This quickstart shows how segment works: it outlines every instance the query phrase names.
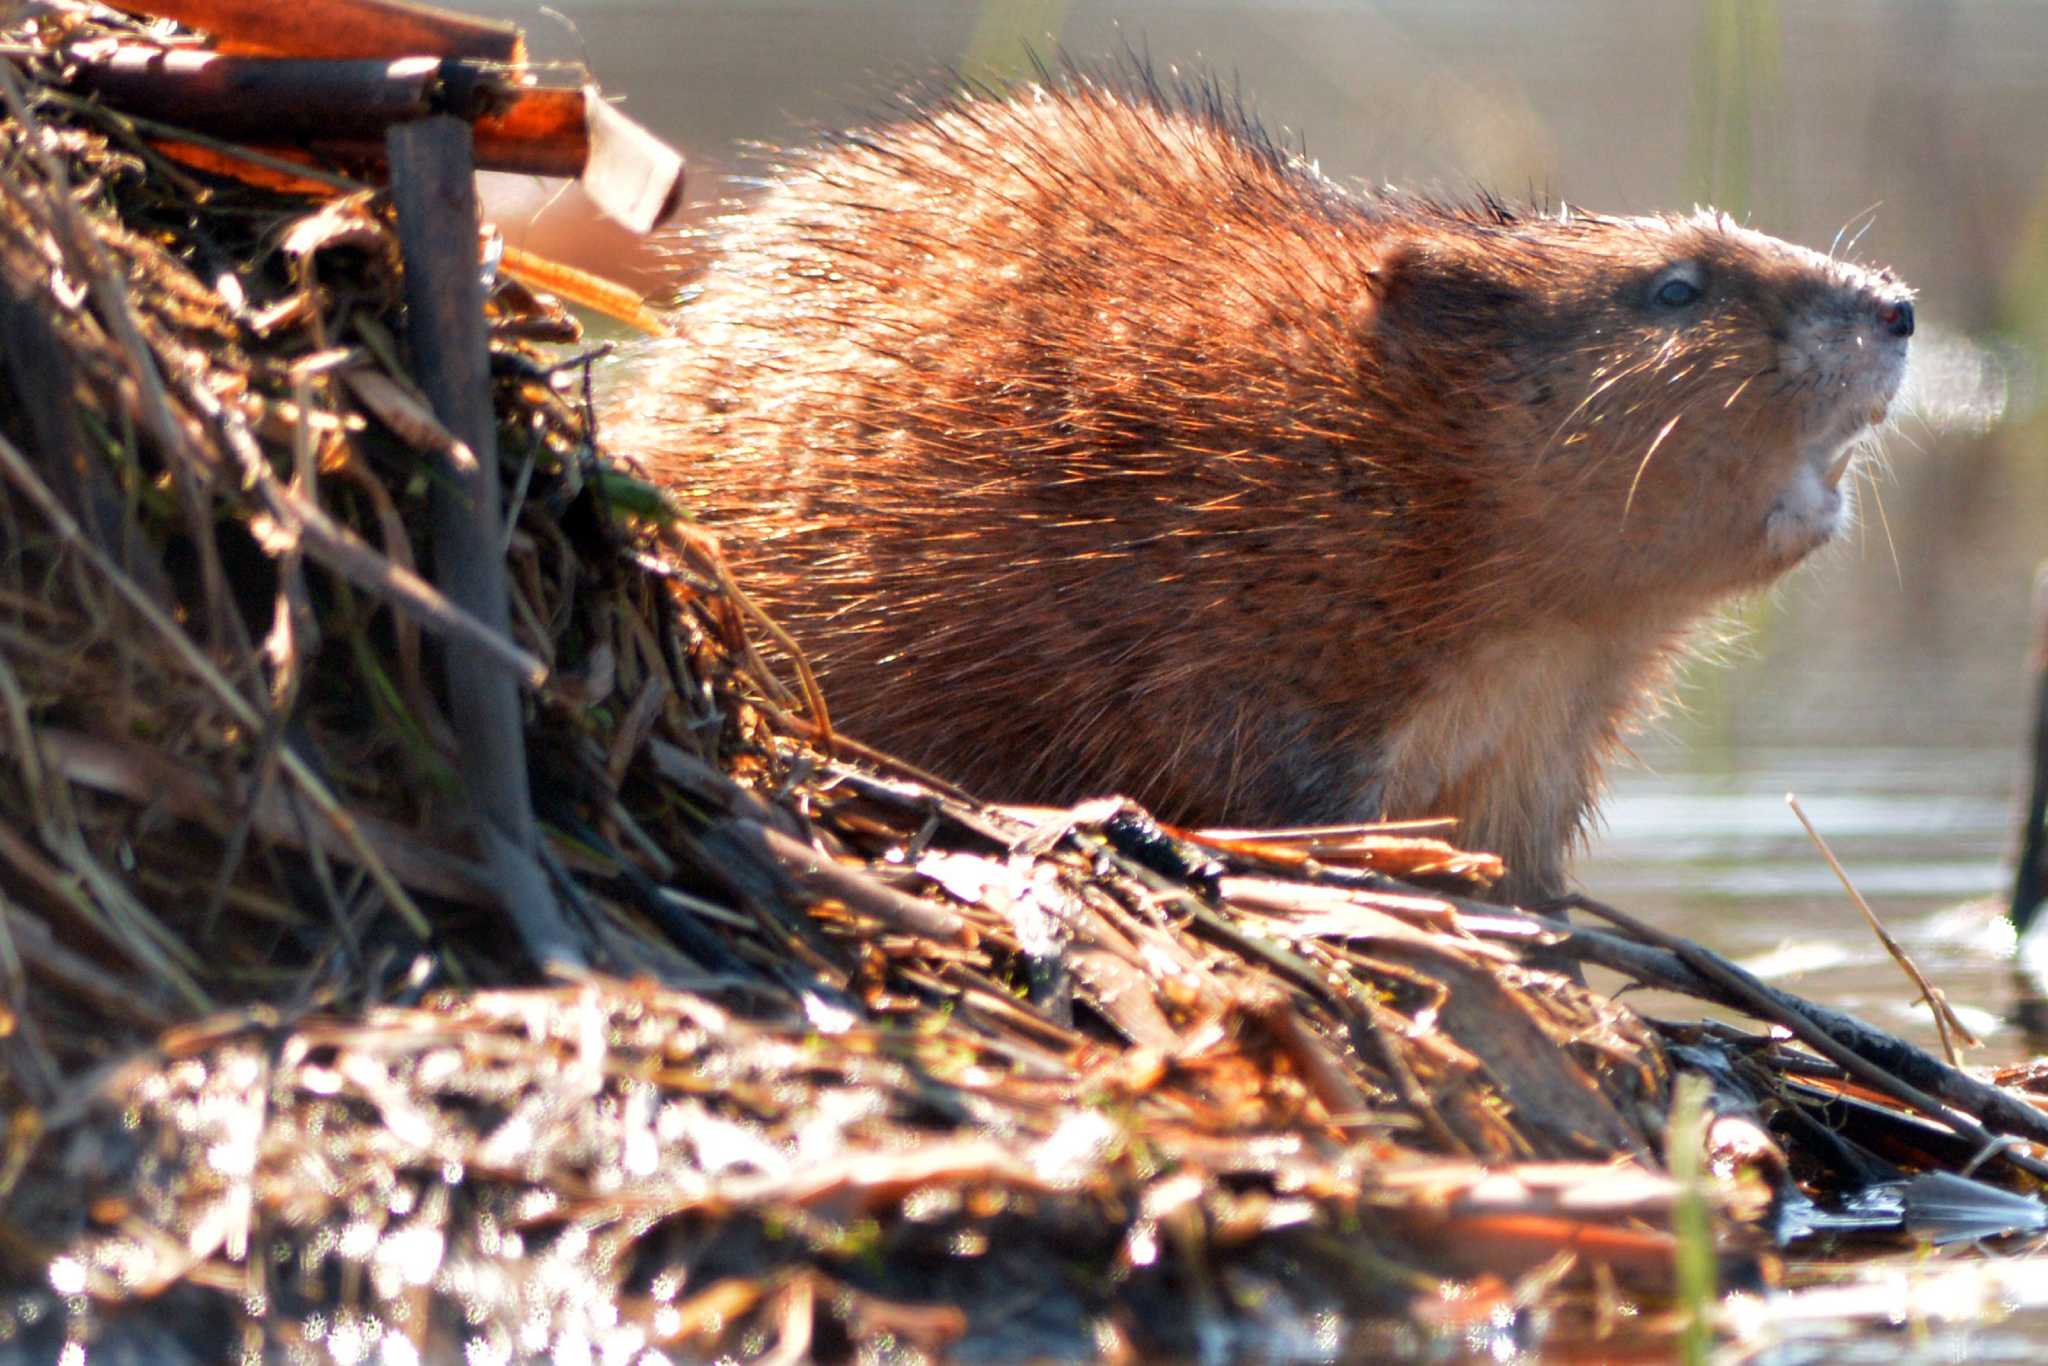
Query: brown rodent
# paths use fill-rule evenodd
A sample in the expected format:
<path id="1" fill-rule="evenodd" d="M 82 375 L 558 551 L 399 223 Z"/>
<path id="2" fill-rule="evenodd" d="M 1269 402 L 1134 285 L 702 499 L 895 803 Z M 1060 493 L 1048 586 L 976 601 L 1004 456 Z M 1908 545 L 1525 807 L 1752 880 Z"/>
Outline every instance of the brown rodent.
<path id="1" fill-rule="evenodd" d="M 958 97 L 802 156 L 756 207 L 725 225 L 722 256 L 668 343 L 617 406 L 626 439 L 722 537 L 737 573 L 808 651 L 841 729 L 997 798 L 1061 801 L 1118 791 L 1179 822 L 1282 826 L 1455 815 L 1460 843 L 1504 855 L 1509 898 L 1555 894 L 1622 725 L 1660 684 L 1689 627 L 1727 595 L 1770 583 L 1836 534 L 1849 517 L 1844 468 L 1897 390 L 1914 321 L 1909 292 L 1891 277 L 1778 241 L 1711 214 L 1628 219 L 1343 189 L 1273 144 L 1225 97 L 1076 80 L 997 99 Z"/>

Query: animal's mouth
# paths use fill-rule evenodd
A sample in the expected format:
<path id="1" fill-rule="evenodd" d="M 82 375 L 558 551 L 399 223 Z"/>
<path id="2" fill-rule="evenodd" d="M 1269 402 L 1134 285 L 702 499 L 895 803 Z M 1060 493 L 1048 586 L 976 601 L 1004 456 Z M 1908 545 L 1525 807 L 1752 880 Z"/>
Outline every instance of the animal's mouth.
<path id="1" fill-rule="evenodd" d="M 1834 443 L 1834 453 L 1820 462 L 1822 483 L 1829 490 L 1838 490 L 1855 457 L 1872 433 L 1882 427 L 1889 414 L 1891 394 L 1887 393 L 1864 406 L 1860 416 L 1853 413 L 1845 420 L 1852 424 L 1849 431 Z"/>
<path id="2" fill-rule="evenodd" d="M 1888 417 L 1891 402 L 1898 386 L 1899 373 L 1883 373 L 1863 394 L 1851 395 L 1835 406 L 1832 418 L 1816 437 L 1805 443 L 1788 479 L 1768 510 L 1764 526 L 1767 557 L 1775 563 L 1787 568 L 1836 536 L 1848 522 L 1850 501 L 1844 484 L 1857 456 Z"/>
<path id="3" fill-rule="evenodd" d="M 1860 293 L 1836 315 L 1809 319 L 1793 349 L 1797 367 L 1811 385 L 1806 425 L 1792 479 L 1770 510 L 1774 522 L 1781 513 L 1831 513 L 1828 535 L 1842 518 L 1843 488 L 1857 453 L 1885 421 L 1906 374 L 1912 325 L 1911 303 L 1897 299 L 1875 310 L 1870 296 Z"/>
<path id="4" fill-rule="evenodd" d="M 1869 435 L 1883 425 L 1889 413 L 1890 400 L 1887 396 L 1870 404 L 1863 415 L 1862 423 L 1848 436 L 1840 442 L 1839 447 L 1822 471 L 1822 482 L 1828 490 L 1838 490 L 1856 455 Z"/>

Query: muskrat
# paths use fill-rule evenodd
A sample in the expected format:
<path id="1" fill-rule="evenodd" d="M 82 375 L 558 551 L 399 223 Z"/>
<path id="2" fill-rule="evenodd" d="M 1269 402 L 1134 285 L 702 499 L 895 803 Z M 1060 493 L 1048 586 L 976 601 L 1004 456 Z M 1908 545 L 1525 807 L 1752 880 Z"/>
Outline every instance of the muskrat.
<path id="1" fill-rule="evenodd" d="M 626 440 L 721 537 L 738 575 L 807 650 L 839 728 L 993 797 L 1052 801 L 1123 792 L 1177 823 L 1301 825 L 1454 815 L 1460 843 L 1504 855 L 1508 899 L 1555 895 L 1624 724 L 1658 692 L 1691 628 L 1722 599 L 1775 581 L 1850 520 L 1845 470 L 1900 385 L 1915 314 L 1895 277 L 1776 240 L 1712 212 L 1633 218 L 1341 187 L 1275 143 L 1227 96 L 1074 78 L 999 97 L 957 95 L 799 156 L 758 204 L 722 225 L 722 253 L 664 347 L 618 405 Z"/>

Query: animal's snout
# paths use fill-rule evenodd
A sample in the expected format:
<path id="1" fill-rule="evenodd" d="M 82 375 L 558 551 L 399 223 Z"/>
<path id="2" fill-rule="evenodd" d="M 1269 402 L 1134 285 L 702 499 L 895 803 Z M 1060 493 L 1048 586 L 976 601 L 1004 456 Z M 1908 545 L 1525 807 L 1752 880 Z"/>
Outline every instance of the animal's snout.
<path id="1" fill-rule="evenodd" d="M 1909 299 L 1900 298 L 1889 300 L 1879 300 L 1876 309 L 1876 319 L 1879 326 L 1890 335 L 1901 338 L 1907 338 L 1913 334 L 1915 326 L 1914 307 Z"/>

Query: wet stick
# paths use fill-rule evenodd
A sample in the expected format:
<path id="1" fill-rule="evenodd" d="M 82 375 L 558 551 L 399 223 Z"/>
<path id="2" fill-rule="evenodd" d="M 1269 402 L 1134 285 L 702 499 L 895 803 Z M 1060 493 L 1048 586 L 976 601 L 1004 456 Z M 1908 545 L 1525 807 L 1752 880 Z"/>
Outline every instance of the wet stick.
<path id="1" fill-rule="evenodd" d="M 471 461 L 440 458 L 433 512 L 435 574 L 443 593 L 497 634 L 510 636 L 509 595 L 499 527 L 501 492 L 477 245 L 478 215 L 470 128 L 458 118 L 442 115 L 395 127 L 386 138 L 404 269 L 411 346 L 418 374 L 437 417 L 468 449 Z M 519 687 L 503 669 L 464 649 L 446 652 L 451 711 L 476 832 L 494 883 L 533 961 L 542 968 L 587 966 L 584 941 L 567 919 L 538 860 L 538 835 L 532 809 Z"/>
<path id="2" fill-rule="evenodd" d="M 1931 1012 L 1948 1062 L 1952 1066 L 1959 1065 L 1955 1042 L 1959 1038 L 1965 1047 L 1981 1047 L 1981 1041 L 1965 1026 L 1948 1005 L 1944 994 L 1929 981 L 1905 951 L 1887 931 L 1809 818 L 1794 794 L 1787 792 L 1786 802 L 1866 920 L 1881 944 L 1919 989 Z"/>
<path id="3" fill-rule="evenodd" d="M 1769 987 L 1746 970 L 1689 941 L 1668 934 L 1610 905 L 1579 895 L 1570 904 L 1612 922 L 1641 944 L 1669 951 L 1688 974 L 1701 980 L 1701 985 L 1685 984 L 1684 976 L 1650 969 L 1652 964 L 1640 959 L 1624 970 L 1644 981 L 1654 981 L 1744 1010 L 1757 1017 L 1783 1026 L 1812 1050 L 1873 1089 L 2001 1158 L 2038 1180 L 2048 1180 L 2048 1163 L 2029 1153 L 2015 1152 L 1990 1130 L 2048 1145 L 2048 1117 L 2034 1106 L 1937 1059 L 1916 1046 L 1880 1032 L 1850 1017 Z M 1570 935 L 1574 930 L 1567 923 L 1538 916 L 1538 923 Z"/>
<path id="4" fill-rule="evenodd" d="M 2009 915 L 2018 935 L 2026 936 L 2048 894 L 2048 564 L 2038 570 L 2034 588 L 2035 641 L 2029 665 L 2035 692 L 2031 757 L 2032 781 L 2023 819 L 2022 840 Z M 2037 995 L 2044 994 L 2037 983 L 2028 983 Z"/>

